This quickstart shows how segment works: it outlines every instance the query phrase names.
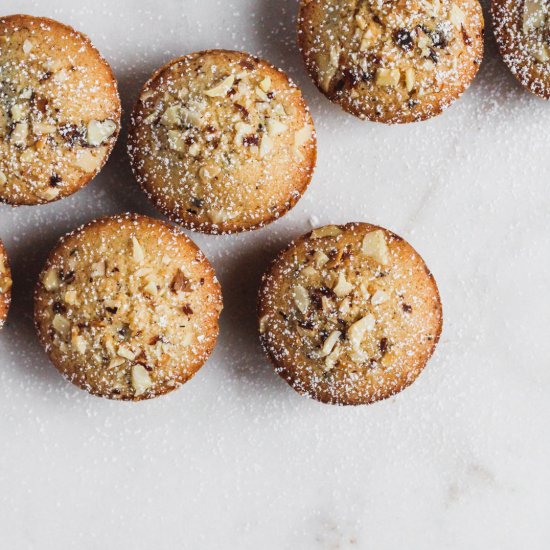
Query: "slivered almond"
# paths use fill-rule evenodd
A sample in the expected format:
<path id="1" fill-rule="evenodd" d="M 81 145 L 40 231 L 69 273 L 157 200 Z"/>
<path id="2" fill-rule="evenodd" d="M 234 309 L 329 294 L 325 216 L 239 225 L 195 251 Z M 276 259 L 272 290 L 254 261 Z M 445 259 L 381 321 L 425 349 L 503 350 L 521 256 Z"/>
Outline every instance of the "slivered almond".
<path id="1" fill-rule="evenodd" d="M 261 101 L 266 103 L 270 101 L 269 97 L 268 96 L 262 89 L 260 86 L 257 86 L 255 90 L 255 93 L 258 98 Z"/>
<path id="2" fill-rule="evenodd" d="M 67 318 L 59 314 L 56 314 L 53 319 L 52 326 L 58 333 L 64 337 L 68 336 L 70 332 L 71 325 Z"/>
<path id="3" fill-rule="evenodd" d="M 52 268 L 46 272 L 43 278 L 42 282 L 45 288 L 48 292 L 52 292 L 60 288 L 61 281 L 59 273 L 57 269 Z"/>
<path id="4" fill-rule="evenodd" d="M 381 230 L 375 230 L 365 235 L 362 245 L 362 252 L 366 255 L 372 258 L 379 263 L 386 266 L 389 262 L 389 249 L 387 245 L 384 232 Z"/>
<path id="5" fill-rule="evenodd" d="M 268 76 L 266 76 L 259 85 L 262 91 L 266 93 L 270 91 L 271 87 L 271 78 Z"/>
<path id="6" fill-rule="evenodd" d="M 72 345 L 78 353 L 82 355 L 86 352 L 87 348 L 87 344 L 84 338 L 80 335 L 73 335 L 71 342 Z"/>
<path id="7" fill-rule="evenodd" d="M 105 261 L 102 261 L 92 264 L 91 269 L 91 277 L 94 278 L 100 277 L 104 277 L 106 273 L 106 265 Z"/>
<path id="8" fill-rule="evenodd" d="M 267 129 L 268 133 L 271 137 L 275 137 L 285 132 L 288 128 L 288 126 L 281 122 L 276 119 L 269 119 L 267 122 Z"/>
<path id="9" fill-rule="evenodd" d="M 377 70 L 375 80 L 376 85 L 381 86 L 387 86 L 391 87 L 395 86 L 399 83 L 400 79 L 400 71 L 397 69 L 392 69 L 382 68 Z"/>
<path id="10" fill-rule="evenodd" d="M 114 134 L 117 128 L 117 124 L 111 120 L 100 121 L 92 120 L 87 124 L 87 140 L 88 144 L 94 147 L 102 144 Z"/>
<path id="11" fill-rule="evenodd" d="M 15 126 L 10 137 L 11 141 L 17 146 L 21 147 L 26 145 L 28 134 L 29 126 L 27 122 L 19 122 L 15 124 Z"/>
<path id="12" fill-rule="evenodd" d="M 23 52 L 26 55 L 30 54 L 33 47 L 33 45 L 31 41 L 27 39 L 24 43 L 23 41 Z"/>
<path id="13" fill-rule="evenodd" d="M 27 55 L 32 51 L 33 47 L 33 45 L 31 41 L 27 39 L 23 42 L 23 44 L 22 48 L 24 53 Z"/>
<path id="14" fill-rule="evenodd" d="M 465 20 L 465 14 L 462 9 L 460 9 L 457 5 L 453 3 L 451 7 L 450 14 L 450 19 L 452 23 L 456 28 L 460 29 L 463 24 Z"/>
<path id="15" fill-rule="evenodd" d="M 317 251 L 315 254 L 314 258 L 315 264 L 317 268 L 321 268 L 322 267 L 328 263 L 330 259 L 325 253 L 321 251 Z"/>
<path id="16" fill-rule="evenodd" d="M 406 69 L 405 74 L 405 78 L 406 88 L 408 92 L 412 91 L 414 87 L 416 78 L 416 74 L 414 69 L 410 67 Z"/>
<path id="17" fill-rule="evenodd" d="M 51 124 L 40 122 L 33 122 L 33 133 L 38 135 L 42 135 L 46 134 L 47 135 L 55 133 L 57 131 L 57 127 L 53 124 Z"/>
<path id="18" fill-rule="evenodd" d="M 78 151 L 74 165 L 82 170 L 87 173 L 95 172 L 101 165 L 103 161 L 103 157 L 100 151 L 96 149 L 95 152 L 88 149 L 83 149 L 85 150 Z"/>
<path id="19" fill-rule="evenodd" d="M 332 351 L 339 340 L 341 335 L 341 331 L 333 331 L 326 339 L 321 350 L 321 357 L 325 357 L 329 356 Z"/>
<path id="20" fill-rule="evenodd" d="M 335 367 L 338 360 L 341 354 L 341 347 L 338 345 L 336 345 L 331 353 L 326 357 L 325 362 L 325 370 L 331 370 Z"/>
<path id="21" fill-rule="evenodd" d="M 232 87 L 235 81 L 235 75 L 230 75 L 227 77 L 217 85 L 210 89 L 205 92 L 206 95 L 210 97 L 221 97 L 226 96 L 229 91 Z"/>
<path id="22" fill-rule="evenodd" d="M 36 195 L 40 198 L 47 201 L 52 201 L 56 199 L 59 195 L 61 191 L 60 188 L 58 188 L 48 187 L 48 188 L 36 190 Z"/>
<path id="23" fill-rule="evenodd" d="M 350 342 L 354 350 L 359 350 L 367 332 L 372 331 L 375 327 L 375 319 L 372 314 L 368 314 L 357 321 L 349 327 L 347 334 L 347 338 Z"/>
<path id="24" fill-rule="evenodd" d="M 136 263 L 141 263 L 143 262 L 145 258 L 145 254 L 143 249 L 137 238 L 133 237 L 132 238 L 132 246 L 133 258 Z"/>
<path id="25" fill-rule="evenodd" d="M 124 346 L 120 346 L 117 351 L 118 356 L 131 361 L 135 359 L 136 355 L 135 353 L 134 353 L 128 348 Z"/>
<path id="26" fill-rule="evenodd" d="M 160 120 L 160 124 L 166 127 L 177 127 L 181 122 L 181 107 L 178 105 L 172 105 L 167 108 L 163 114 Z"/>
<path id="27" fill-rule="evenodd" d="M 305 315 L 309 309 L 310 301 L 308 291 L 304 287 L 300 285 L 296 285 L 294 288 L 293 295 L 294 301 L 297 307 L 301 313 Z"/>
<path id="28" fill-rule="evenodd" d="M 274 143 L 269 134 L 265 133 L 264 133 L 261 140 L 260 144 L 259 153 L 260 158 L 264 158 L 273 149 Z"/>
<path id="29" fill-rule="evenodd" d="M 313 126 L 306 124 L 303 128 L 297 131 L 295 135 L 295 147 L 298 148 L 304 145 L 312 138 L 313 132 Z"/>
<path id="30" fill-rule="evenodd" d="M 152 387 L 153 383 L 149 373 L 145 367 L 141 364 L 137 364 L 132 367 L 131 378 L 131 383 L 135 393 L 133 394 L 136 396 L 140 396 L 147 392 L 148 389 Z"/>
<path id="31" fill-rule="evenodd" d="M 259 328 L 260 334 L 264 334 L 266 332 L 268 323 L 268 316 L 266 315 L 262 317 L 259 322 Z"/>
<path id="32" fill-rule="evenodd" d="M 343 231 L 337 226 L 333 225 L 329 225 L 313 230 L 310 237 L 313 239 L 317 239 L 329 237 L 334 237 L 340 235 Z"/>

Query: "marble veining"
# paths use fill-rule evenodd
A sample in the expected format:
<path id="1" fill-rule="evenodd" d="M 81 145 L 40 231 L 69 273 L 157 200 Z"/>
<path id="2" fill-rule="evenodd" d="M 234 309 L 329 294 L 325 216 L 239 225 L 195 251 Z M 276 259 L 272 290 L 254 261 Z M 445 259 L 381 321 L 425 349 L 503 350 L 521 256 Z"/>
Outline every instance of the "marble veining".
<path id="1" fill-rule="evenodd" d="M 179 391 L 151 403 L 117 404 L 86 395 L 59 378 L 35 340 L 31 317 L 33 284 L 49 250 L 61 234 L 97 216 L 130 210 L 155 214 L 132 180 L 122 137 L 109 164 L 91 185 L 73 197 L 48 206 L 19 209 L 0 206 L 0 234 L 10 253 L 15 278 L 14 301 L 9 321 L 0 338 L 0 521 L 2 548 L 134 548 L 251 549 L 484 550 L 547 549 L 549 540 L 550 470 L 549 399 L 550 371 L 548 330 L 550 258 L 550 165 L 548 161 L 548 104 L 522 90 L 499 59 L 488 28 L 486 58 L 470 90 L 441 117 L 417 125 L 391 127 L 359 122 L 325 100 L 308 80 L 294 42 L 295 0 L 201 0 L 58 2 L 4 0 L 1 12 L 49 15 L 88 33 L 113 66 L 119 81 L 126 119 L 142 83 L 155 67 L 178 55 L 210 47 L 243 49 L 259 54 L 286 69 L 303 89 L 319 131 L 319 160 L 315 178 L 304 198 L 290 214 L 267 229 L 234 237 L 195 236 L 219 272 L 226 300 L 220 343 L 213 357 L 195 379 Z M 294 237 L 308 230 L 312 218 L 319 222 L 367 221 L 387 226 L 409 240 L 423 256 L 438 280 L 444 304 L 445 328 L 439 349 L 418 381 L 399 396 L 370 407 L 351 409 L 327 407 L 295 395 L 274 373 L 262 354 L 256 337 L 255 296 L 261 273 L 274 254 Z"/>

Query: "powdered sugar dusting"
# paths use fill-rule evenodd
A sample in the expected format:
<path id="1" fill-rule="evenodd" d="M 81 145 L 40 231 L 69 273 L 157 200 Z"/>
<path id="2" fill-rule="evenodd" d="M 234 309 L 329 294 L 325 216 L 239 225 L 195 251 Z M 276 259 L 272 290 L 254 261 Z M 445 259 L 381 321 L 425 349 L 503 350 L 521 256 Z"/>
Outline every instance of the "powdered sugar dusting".
<path id="1" fill-rule="evenodd" d="M 492 3 L 491 7 L 496 40 L 504 60 L 512 72 L 521 83 L 533 93 L 545 98 L 550 97 L 550 50 L 548 24 L 549 8 L 547 0 L 527 0 L 520 2 L 509 0 L 500 0 Z"/>
<path id="2" fill-rule="evenodd" d="M 94 394 L 114 399 L 137 400 L 155 397 L 171 391 L 189 380 L 205 362 L 213 349 L 218 335 L 218 317 L 222 307 L 219 285 L 207 260 L 189 239 L 170 226 L 144 216 L 124 215 L 95 221 L 64 237 L 50 256 L 40 276 L 36 291 L 35 318 L 40 339 L 55 366 L 72 382 Z"/>
<path id="3" fill-rule="evenodd" d="M 36 339 L 31 319 L 33 286 L 50 250 L 61 235 L 101 215 L 130 211 L 157 215 L 134 183 L 122 139 L 105 168 L 90 186 L 59 203 L 26 210 L 0 207 L 0 235 L 8 249 L 15 282 L 11 314 L 0 336 L 1 510 L 2 542 L 13 547 L 47 546 L 54 537 L 59 545 L 83 547 L 179 547 L 264 549 L 394 548 L 545 548 L 550 456 L 547 424 L 550 346 L 545 321 L 550 310 L 546 253 L 550 246 L 548 219 L 547 104 L 521 88 L 502 61 L 488 32 L 485 59 L 470 89 L 441 117 L 413 125 L 389 127 L 362 122 L 342 112 L 314 88 L 296 47 L 296 0 L 170 0 L 156 4 L 132 0 L 77 2 L 60 0 L 48 9 L 43 1 L 4 0 L 4 11 L 38 13 L 58 18 L 89 34 L 117 73 L 126 120 L 144 82 L 155 69 L 176 56 L 213 47 L 250 51 L 281 67 L 300 87 L 313 112 L 319 143 L 319 159 L 314 180 L 298 205 L 279 221 L 254 233 L 215 237 L 192 234 L 215 267 L 225 290 L 220 342 L 211 359 L 189 383 L 173 394 L 144 403 L 116 403 L 95 398 L 65 382 L 48 362 Z M 368 407 L 332 408 L 298 396 L 279 378 L 264 357 L 257 339 L 256 298 L 262 272 L 274 256 L 295 237 L 311 230 L 312 215 L 316 226 L 362 220 L 391 228 L 417 247 L 437 279 L 445 308 L 445 330 L 435 355 L 416 383 L 396 397 Z"/>
<path id="4" fill-rule="evenodd" d="M 347 405 L 367 404 L 395 395 L 414 381 L 435 349 L 442 327 L 442 315 L 437 286 L 422 260 L 410 245 L 391 232 L 365 224 L 349 224 L 345 226 L 331 225 L 315 229 L 281 253 L 263 277 L 259 300 L 259 328 L 264 349 L 272 360 L 278 373 L 300 393 L 324 402 Z"/>
<path id="5" fill-rule="evenodd" d="M 129 147 L 134 174 L 152 201 L 167 215 L 188 228 L 215 234 L 247 230 L 261 227 L 282 216 L 298 201 L 311 180 L 316 158 L 316 144 L 313 122 L 300 92 L 285 75 L 264 61 L 241 52 L 214 50 L 194 54 L 175 60 L 155 73 L 143 88 L 133 113 Z"/>
<path id="6" fill-rule="evenodd" d="M 456 2 L 447 0 L 395 2 L 384 2 L 356 0 L 302 0 L 300 4 L 299 41 L 306 65 L 318 88 L 347 111 L 362 118 L 387 123 L 401 123 L 419 121 L 436 115 L 449 106 L 466 89 L 477 72 L 483 56 L 483 18 L 478 0 Z"/>
<path id="7" fill-rule="evenodd" d="M 0 19 L 0 201 L 15 205 L 48 203 L 72 194 L 90 181 L 104 164 L 115 143 L 119 129 L 120 107 L 116 84 L 109 66 L 85 36 L 53 20 L 26 16 L 13 16 Z"/>

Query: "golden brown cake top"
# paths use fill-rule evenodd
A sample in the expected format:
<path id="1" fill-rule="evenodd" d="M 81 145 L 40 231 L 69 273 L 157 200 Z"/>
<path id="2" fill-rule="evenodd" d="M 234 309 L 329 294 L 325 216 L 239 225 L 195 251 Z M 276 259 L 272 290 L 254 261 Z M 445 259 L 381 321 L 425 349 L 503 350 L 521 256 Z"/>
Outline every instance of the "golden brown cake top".
<path id="1" fill-rule="evenodd" d="M 546 99 L 550 98 L 550 6 L 547 0 L 494 0 L 491 5 L 496 40 L 505 62 L 521 84 L 532 92 Z"/>
<path id="2" fill-rule="evenodd" d="M 280 254 L 264 278 L 260 295 L 259 312 L 262 341 L 278 372 L 298 391 L 325 402 L 348 404 L 368 403 L 392 395 L 414 381 L 433 352 L 441 331 L 442 315 L 438 291 L 434 280 L 421 258 L 407 242 L 389 231 L 367 224 L 350 224 L 346 226 L 328 226 L 320 228 L 301 238 Z"/>
<path id="3" fill-rule="evenodd" d="M 300 198 L 311 178 L 316 157 L 316 146 L 313 123 L 300 91 L 284 74 L 266 62 L 242 52 L 215 50 L 192 54 L 172 62 L 155 73 L 143 90 L 134 111 L 129 149 L 135 175 L 149 196 L 166 215 L 189 228 L 210 233 L 241 231 L 261 226 L 281 216 Z"/>
<path id="4" fill-rule="evenodd" d="M 308 68 L 318 87 L 331 99 L 341 104 L 344 109 L 358 116 L 385 123 L 402 123 L 425 119 L 438 114 L 461 94 L 475 76 L 483 55 L 483 15 L 478 0 L 392 0 L 388 2 L 369 0 L 302 0 L 299 21 L 299 42 Z"/>
<path id="5" fill-rule="evenodd" d="M 42 274 L 37 289 L 35 313 L 39 335 L 53 362 L 71 381 L 95 394 L 118 399 L 144 399 L 168 392 L 189 379 L 204 363 L 214 347 L 218 333 L 218 318 L 222 307 L 220 288 L 211 266 L 201 251 L 180 231 L 164 223 L 144 216 L 128 215 L 102 219 L 92 223 L 65 237 L 52 253 Z"/>
<path id="6" fill-rule="evenodd" d="M 116 84 L 110 67 L 86 37 L 67 26 L 49 19 L 18 15 L 0 18 L 0 201 L 16 205 L 47 203 L 74 193 L 91 179 L 103 165 L 114 145 L 119 130 L 120 106 Z"/>

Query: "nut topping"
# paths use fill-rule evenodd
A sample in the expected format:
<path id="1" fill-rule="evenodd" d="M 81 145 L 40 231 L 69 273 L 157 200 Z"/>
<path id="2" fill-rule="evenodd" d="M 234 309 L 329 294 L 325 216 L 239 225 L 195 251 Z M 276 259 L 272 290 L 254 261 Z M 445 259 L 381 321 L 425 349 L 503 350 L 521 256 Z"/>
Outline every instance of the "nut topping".
<path id="1" fill-rule="evenodd" d="M 410 92 L 414 89 L 415 84 L 416 74 L 414 69 L 410 67 L 406 69 L 405 73 L 405 77 L 406 87 L 407 91 Z"/>
<path id="2" fill-rule="evenodd" d="M 457 5 L 453 3 L 451 7 L 450 14 L 450 19 L 452 23 L 456 28 L 460 29 L 464 23 L 466 18 L 465 14 Z"/>
<path id="3" fill-rule="evenodd" d="M 267 127 L 268 133 L 271 137 L 275 137 L 280 135 L 284 133 L 288 128 L 288 126 L 276 119 L 269 119 L 267 122 Z"/>
<path id="4" fill-rule="evenodd" d="M 18 122 L 15 126 L 11 135 L 11 140 L 16 146 L 20 147 L 24 147 L 26 146 L 29 128 L 28 122 Z"/>
<path id="5" fill-rule="evenodd" d="M 76 161 L 74 162 L 75 166 L 79 168 L 85 172 L 89 173 L 97 171 L 100 167 L 103 161 L 103 156 L 94 154 L 91 150 L 82 150 L 78 152 Z"/>
<path id="6" fill-rule="evenodd" d="M 91 277 L 93 278 L 100 277 L 104 277 L 106 272 L 106 266 L 105 261 L 103 261 L 92 264 L 91 269 Z"/>
<path id="7" fill-rule="evenodd" d="M 133 130 L 130 137 L 134 171 L 152 197 L 165 198 L 167 207 L 182 225 L 210 233 L 234 232 L 259 227 L 274 220 L 294 204 L 305 188 L 302 182 L 310 179 L 314 161 L 315 137 L 310 115 L 297 88 L 267 63 L 242 53 L 213 51 L 192 54 L 160 71 L 145 88 L 154 90 L 146 103 L 137 102 Z M 154 155 L 150 162 L 142 162 L 145 148 L 150 146 Z M 193 202 L 193 197 L 201 197 L 203 202 L 199 208 Z M 162 177 L 151 177 L 153 170 Z"/>
<path id="8" fill-rule="evenodd" d="M 229 75 L 220 83 L 216 86 L 205 92 L 206 95 L 213 98 L 216 97 L 221 97 L 226 96 L 229 91 L 232 87 L 235 81 L 235 75 Z"/>
<path id="9" fill-rule="evenodd" d="M 364 399 L 364 393 L 373 391 L 375 400 L 380 398 L 378 391 L 384 391 L 384 397 L 395 393 L 391 384 L 396 380 L 407 385 L 407 381 L 401 376 L 418 375 L 418 361 L 425 349 L 430 350 L 440 331 L 440 319 L 436 318 L 439 295 L 427 268 L 409 244 L 390 233 L 369 224 L 352 223 L 338 227 L 340 233 L 334 238 L 321 240 L 307 234 L 298 239 L 277 257 L 272 268 L 264 277 L 259 296 L 259 308 L 261 341 L 279 373 L 300 393 L 305 393 L 324 402 L 354 404 L 355 400 L 349 400 L 350 393 L 356 389 L 360 398 L 357 403 L 372 402 L 369 392 Z M 390 255 L 386 247 L 386 235 L 392 246 L 391 264 L 381 269 L 379 261 L 374 262 L 371 254 L 385 261 Z M 412 302 L 424 311 L 421 316 L 407 304 Z M 324 257 L 322 268 L 314 267 Z"/>
<path id="10" fill-rule="evenodd" d="M 372 305 L 377 306 L 382 304 L 388 301 L 390 297 L 389 296 L 385 291 L 379 290 L 375 292 L 376 293 L 372 296 L 371 301 Z"/>
<path id="11" fill-rule="evenodd" d="M 268 76 L 266 76 L 259 85 L 261 89 L 263 92 L 267 93 L 270 91 L 271 87 L 271 78 Z"/>
<path id="12" fill-rule="evenodd" d="M 400 71 L 397 69 L 387 69 L 378 69 L 376 76 L 376 84 L 379 86 L 395 86 L 399 83 L 400 79 Z"/>
<path id="13" fill-rule="evenodd" d="M 117 354 L 121 357 L 128 360 L 132 361 L 136 358 L 136 354 L 134 353 L 129 349 L 123 346 L 121 346 L 118 350 Z"/>
<path id="14" fill-rule="evenodd" d="M 273 141 L 268 134 L 264 134 L 261 141 L 259 150 L 260 158 L 264 158 L 272 149 L 274 145 Z"/>
<path id="15" fill-rule="evenodd" d="M 298 148 L 306 144 L 312 137 L 314 129 L 311 125 L 307 125 L 295 133 L 295 147 Z"/>
<path id="16" fill-rule="evenodd" d="M 132 237 L 132 244 L 133 258 L 136 263 L 142 263 L 145 259 L 145 254 L 141 245 L 138 240 L 134 237 Z"/>
<path id="17" fill-rule="evenodd" d="M 367 332 L 374 330 L 376 322 L 375 318 L 372 314 L 368 314 L 360 319 L 350 326 L 347 333 L 347 337 L 351 344 L 354 350 L 359 350 Z"/>
<path id="18" fill-rule="evenodd" d="M 389 249 L 387 245 L 384 232 L 381 230 L 376 230 L 366 234 L 363 241 L 362 248 L 362 252 L 366 255 L 372 258 L 379 263 L 386 266 L 389 262 Z"/>
<path id="19" fill-rule="evenodd" d="M 311 238 L 318 239 L 328 237 L 335 237 L 341 234 L 342 230 L 338 226 L 332 225 L 328 225 L 312 231 Z"/>
<path id="20" fill-rule="evenodd" d="M 33 48 L 33 45 L 31 41 L 27 39 L 26 39 L 23 44 L 23 52 L 27 55 L 30 53 Z"/>
<path id="21" fill-rule="evenodd" d="M 106 120 L 102 122 L 93 120 L 88 123 L 87 130 L 87 140 L 88 144 L 94 147 L 101 145 L 111 137 L 115 132 L 117 128 L 117 124 L 111 120 Z"/>
<path id="22" fill-rule="evenodd" d="M 192 289 L 191 280 L 185 275 L 181 269 L 178 269 L 172 281 L 171 286 L 171 290 L 176 293 L 181 292 L 186 292 Z"/>
<path id="23" fill-rule="evenodd" d="M 52 326 L 61 336 L 65 337 L 69 335 L 71 327 L 70 322 L 62 315 L 56 314 L 52 321 Z"/>
<path id="24" fill-rule="evenodd" d="M 0 274 L 0 293 L 5 293 L 9 291 L 12 287 L 12 281 L 10 277 L 8 276 L 4 276 L 1 272 Z"/>
<path id="25" fill-rule="evenodd" d="M 335 294 L 340 298 L 342 298 L 350 294 L 353 289 L 353 285 L 347 281 L 344 273 L 340 271 L 337 282 L 333 289 Z"/>
<path id="26" fill-rule="evenodd" d="M 133 387 L 135 391 L 135 396 L 140 396 L 147 392 L 153 385 L 151 378 L 148 372 L 144 366 L 140 364 L 137 364 L 132 367 L 132 377 L 131 382 Z"/>
<path id="27" fill-rule="evenodd" d="M 297 285 L 294 289 L 294 301 L 297 307 L 301 313 L 305 315 L 309 309 L 310 301 L 309 295 L 306 289 L 302 285 Z"/>
<path id="28" fill-rule="evenodd" d="M 340 338 L 342 333 L 339 331 L 333 331 L 326 339 L 321 350 L 321 356 L 326 357 L 330 355 Z"/>
<path id="29" fill-rule="evenodd" d="M 84 355 L 86 352 L 87 348 L 87 344 L 85 340 L 82 336 L 78 335 L 74 335 L 71 340 L 72 345 L 79 354 Z"/>
<path id="30" fill-rule="evenodd" d="M 51 269 L 46 272 L 43 278 L 43 284 L 47 291 L 52 292 L 60 288 L 60 282 L 59 272 L 55 269 Z"/>

